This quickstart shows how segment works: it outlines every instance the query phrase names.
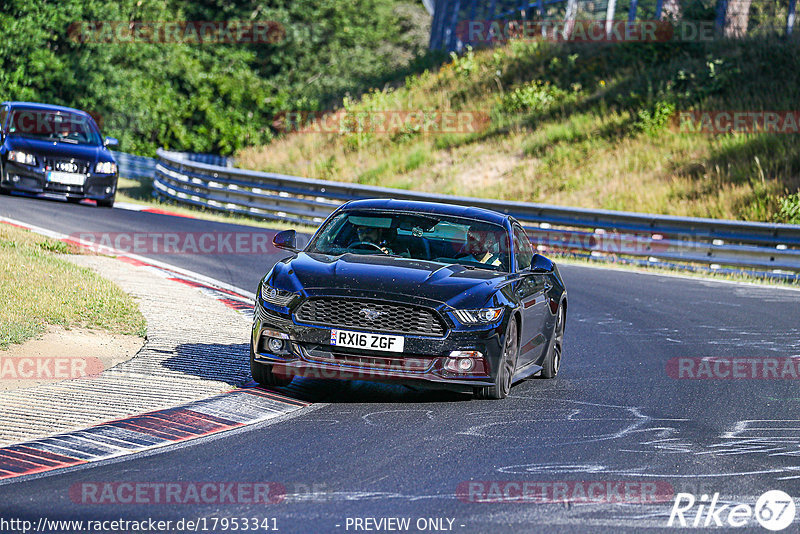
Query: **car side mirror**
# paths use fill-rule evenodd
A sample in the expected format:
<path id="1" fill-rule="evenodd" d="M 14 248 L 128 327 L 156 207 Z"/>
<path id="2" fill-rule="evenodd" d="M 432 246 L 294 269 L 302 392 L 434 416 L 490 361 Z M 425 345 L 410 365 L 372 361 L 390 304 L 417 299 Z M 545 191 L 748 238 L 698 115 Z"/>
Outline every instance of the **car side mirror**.
<path id="1" fill-rule="evenodd" d="M 554 270 L 554 265 L 552 261 L 544 256 L 537 253 L 534 256 L 532 260 L 531 268 L 530 268 L 533 273 L 546 274 L 552 273 Z"/>
<path id="2" fill-rule="evenodd" d="M 278 248 L 295 252 L 298 251 L 297 247 L 296 230 L 285 230 L 276 234 L 273 239 L 273 245 Z"/>
<path id="3" fill-rule="evenodd" d="M 119 143 L 118 139 L 111 137 L 106 137 L 104 140 L 104 146 L 109 147 L 116 147 L 120 144 Z"/>

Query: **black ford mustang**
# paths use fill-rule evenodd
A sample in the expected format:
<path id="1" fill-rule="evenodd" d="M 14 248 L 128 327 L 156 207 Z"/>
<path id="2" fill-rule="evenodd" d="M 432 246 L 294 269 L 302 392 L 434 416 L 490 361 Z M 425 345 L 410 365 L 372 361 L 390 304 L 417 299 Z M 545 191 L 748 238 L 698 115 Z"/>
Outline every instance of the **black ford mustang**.
<path id="1" fill-rule="evenodd" d="M 116 145 L 118 140 L 111 138 L 102 138 L 95 122 L 86 112 L 67 107 L 27 102 L 2 102 L 0 106 L 0 192 L 15 191 L 26 194 L 58 196 L 72 202 L 78 202 L 84 199 L 94 199 L 100 207 L 112 207 L 114 203 L 118 177 L 117 165 L 108 147 Z"/>
<path id="2" fill-rule="evenodd" d="M 522 226 L 512 217 L 484 209 L 433 203 L 390 200 L 364 200 L 348 202 L 329 216 L 302 251 L 297 250 L 294 229 L 276 234 L 273 244 L 296 254 L 277 263 L 258 285 L 251 341 L 251 368 L 254 379 L 264 385 L 285 385 L 295 376 L 391 381 L 472 392 L 483 398 L 506 398 L 513 382 L 534 375 L 552 379 L 558 372 L 562 357 L 568 295 L 555 263 L 535 253 Z"/>

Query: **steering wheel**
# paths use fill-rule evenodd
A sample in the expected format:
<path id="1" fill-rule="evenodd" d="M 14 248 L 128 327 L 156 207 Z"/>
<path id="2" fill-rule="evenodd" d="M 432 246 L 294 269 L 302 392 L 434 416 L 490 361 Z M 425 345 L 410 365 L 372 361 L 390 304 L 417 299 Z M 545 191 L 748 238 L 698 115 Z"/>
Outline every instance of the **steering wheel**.
<path id="1" fill-rule="evenodd" d="M 363 249 L 371 247 L 381 252 L 382 253 L 389 254 L 383 250 L 380 246 L 374 243 L 365 241 L 359 241 L 351 244 L 346 248 L 351 249 Z"/>

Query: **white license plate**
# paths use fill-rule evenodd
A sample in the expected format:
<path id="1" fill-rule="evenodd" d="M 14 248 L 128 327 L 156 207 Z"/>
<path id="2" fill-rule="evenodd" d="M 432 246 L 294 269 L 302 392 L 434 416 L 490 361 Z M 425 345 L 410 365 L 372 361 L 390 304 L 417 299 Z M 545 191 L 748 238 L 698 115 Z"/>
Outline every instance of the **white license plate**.
<path id="1" fill-rule="evenodd" d="M 331 330 L 330 344 L 336 346 L 391 352 L 403 352 L 404 346 L 404 336 L 399 336 L 349 331 L 343 330 Z"/>
<path id="2" fill-rule="evenodd" d="M 84 174 L 53 171 L 47 172 L 47 181 L 57 183 L 69 185 L 78 185 L 82 186 L 84 184 L 86 177 Z"/>

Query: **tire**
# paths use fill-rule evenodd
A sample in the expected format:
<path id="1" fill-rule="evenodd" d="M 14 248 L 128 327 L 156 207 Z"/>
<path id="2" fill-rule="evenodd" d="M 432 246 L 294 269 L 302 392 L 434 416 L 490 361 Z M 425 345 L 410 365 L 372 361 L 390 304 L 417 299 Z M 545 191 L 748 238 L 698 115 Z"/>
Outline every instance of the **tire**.
<path id="1" fill-rule="evenodd" d="M 559 306 L 556 317 L 556 321 L 547 354 L 543 363 L 543 368 L 539 377 L 546 379 L 551 379 L 556 377 L 560 369 L 563 353 L 563 342 L 565 327 L 565 313 L 563 304 Z"/>
<path id="2" fill-rule="evenodd" d="M 272 372 L 272 365 L 262 363 L 255 361 L 251 346 L 251 354 L 250 359 L 251 373 L 254 380 L 261 385 L 271 387 L 288 385 L 292 380 L 293 376 L 280 376 Z"/>
<path id="3" fill-rule="evenodd" d="M 495 380 L 495 385 L 475 388 L 475 394 L 477 398 L 486 399 L 505 399 L 509 394 L 517 361 L 519 350 L 517 331 L 517 320 L 513 318 L 509 321 L 509 326 L 506 332 L 503 353 L 499 368 Z"/>
<path id="4" fill-rule="evenodd" d="M 97 200 L 97 206 L 103 208 L 113 208 L 115 201 L 115 197 L 105 200 Z"/>

